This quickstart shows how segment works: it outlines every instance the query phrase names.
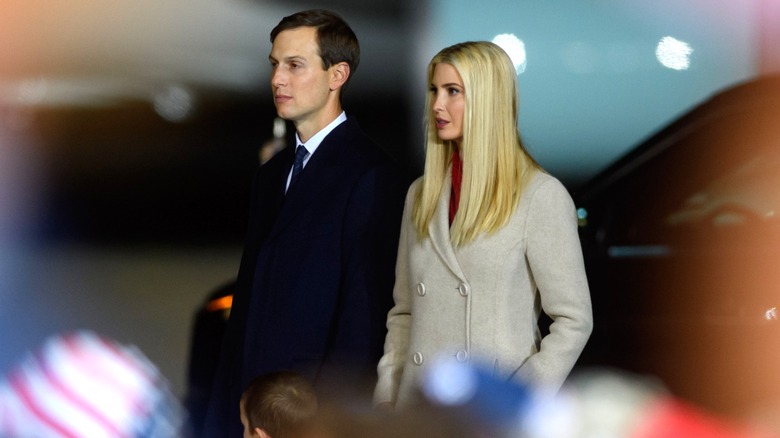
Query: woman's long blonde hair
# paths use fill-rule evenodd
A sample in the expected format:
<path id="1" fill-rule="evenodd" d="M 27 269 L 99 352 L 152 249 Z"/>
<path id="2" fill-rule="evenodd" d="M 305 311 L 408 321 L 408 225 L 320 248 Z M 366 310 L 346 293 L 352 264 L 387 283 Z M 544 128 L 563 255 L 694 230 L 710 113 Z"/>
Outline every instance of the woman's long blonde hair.
<path id="1" fill-rule="evenodd" d="M 528 177 L 541 168 L 525 149 L 518 132 L 518 98 L 517 75 L 509 56 L 497 44 L 482 41 L 460 43 L 441 50 L 430 62 L 428 68 L 428 82 L 432 83 L 434 70 L 437 64 L 444 63 L 452 65 L 458 72 L 463 82 L 465 103 L 463 119 L 463 138 L 459 152 L 463 163 L 462 185 L 458 210 L 451 227 L 451 242 L 457 246 L 468 243 L 482 232 L 493 233 L 506 224 L 518 204 L 524 184 Z M 423 181 L 415 196 L 412 218 L 421 240 L 428 237 L 428 226 L 433 217 L 455 145 L 452 141 L 444 141 L 439 138 L 432 113 L 433 93 L 428 93 L 425 106 L 426 154 Z"/>

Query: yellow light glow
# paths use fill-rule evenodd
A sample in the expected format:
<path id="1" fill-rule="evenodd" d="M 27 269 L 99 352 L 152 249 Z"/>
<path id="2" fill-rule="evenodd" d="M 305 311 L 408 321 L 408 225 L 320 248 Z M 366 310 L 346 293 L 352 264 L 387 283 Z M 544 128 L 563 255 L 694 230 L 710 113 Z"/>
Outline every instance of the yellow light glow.
<path id="1" fill-rule="evenodd" d="M 233 295 L 229 295 L 222 297 L 209 301 L 206 305 L 206 309 L 208 312 L 212 312 L 230 309 L 232 308 Z"/>

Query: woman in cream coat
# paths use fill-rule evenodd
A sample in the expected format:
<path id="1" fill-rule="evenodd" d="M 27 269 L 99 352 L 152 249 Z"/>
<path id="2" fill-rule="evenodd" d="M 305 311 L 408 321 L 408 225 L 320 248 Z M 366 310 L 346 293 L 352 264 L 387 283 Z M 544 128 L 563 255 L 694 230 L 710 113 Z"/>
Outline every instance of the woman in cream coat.
<path id="1" fill-rule="evenodd" d="M 591 304 L 578 235 L 574 205 L 565 187 L 556 179 L 545 173 L 524 149 L 517 128 L 517 77 L 510 59 L 502 49 L 490 42 L 465 42 L 444 49 L 432 59 L 428 69 L 430 88 L 426 105 L 427 136 L 425 173 L 408 189 L 396 268 L 395 304 L 388 315 L 384 354 L 378 365 L 378 381 L 374 395 L 375 404 L 405 407 L 415 403 L 422 373 L 434 358 L 443 356 L 489 368 L 495 376 L 527 385 L 555 390 L 561 386 L 577 360 L 592 330 Z M 550 333 L 542 338 L 537 324 L 541 310 L 552 318 Z"/>

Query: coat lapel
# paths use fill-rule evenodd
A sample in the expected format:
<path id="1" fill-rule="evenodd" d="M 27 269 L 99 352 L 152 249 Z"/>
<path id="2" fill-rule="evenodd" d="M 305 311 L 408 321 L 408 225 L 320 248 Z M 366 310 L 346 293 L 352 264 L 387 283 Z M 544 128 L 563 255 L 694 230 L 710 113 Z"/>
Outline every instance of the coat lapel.
<path id="1" fill-rule="evenodd" d="M 285 228 L 295 216 L 300 214 L 317 200 L 328 195 L 327 191 L 335 180 L 347 170 L 341 159 L 342 154 L 347 146 L 345 142 L 349 141 L 347 133 L 350 128 L 349 119 L 333 130 L 326 138 L 325 138 L 300 175 L 294 185 L 290 187 L 286 194 L 277 220 L 269 237 L 273 237 Z"/>
<path id="2" fill-rule="evenodd" d="M 451 242 L 449 220 L 449 202 L 451 194 L 451 168 L 446 175 L 434 215 L 429 225 L 429 232 L 433 247 L 450 270 L 462 281 L 466 280 L 456 255 L 455 249 Z"/>

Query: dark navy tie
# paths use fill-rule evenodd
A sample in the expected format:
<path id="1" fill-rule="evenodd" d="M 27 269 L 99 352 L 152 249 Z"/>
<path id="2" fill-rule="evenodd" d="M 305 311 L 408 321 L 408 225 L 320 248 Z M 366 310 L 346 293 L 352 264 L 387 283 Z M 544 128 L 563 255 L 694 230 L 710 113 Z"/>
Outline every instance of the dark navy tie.
<path id="1" fill-rule="evenodd" d="M 290 182 L 288 189 L 293 185 L 303 169 L 303 164 L 305 159 L 309 154 L 306 148 L 302 145 L 298 145 L 296 150 L 295 159 L 293 166 L 292 174 Z"/>

